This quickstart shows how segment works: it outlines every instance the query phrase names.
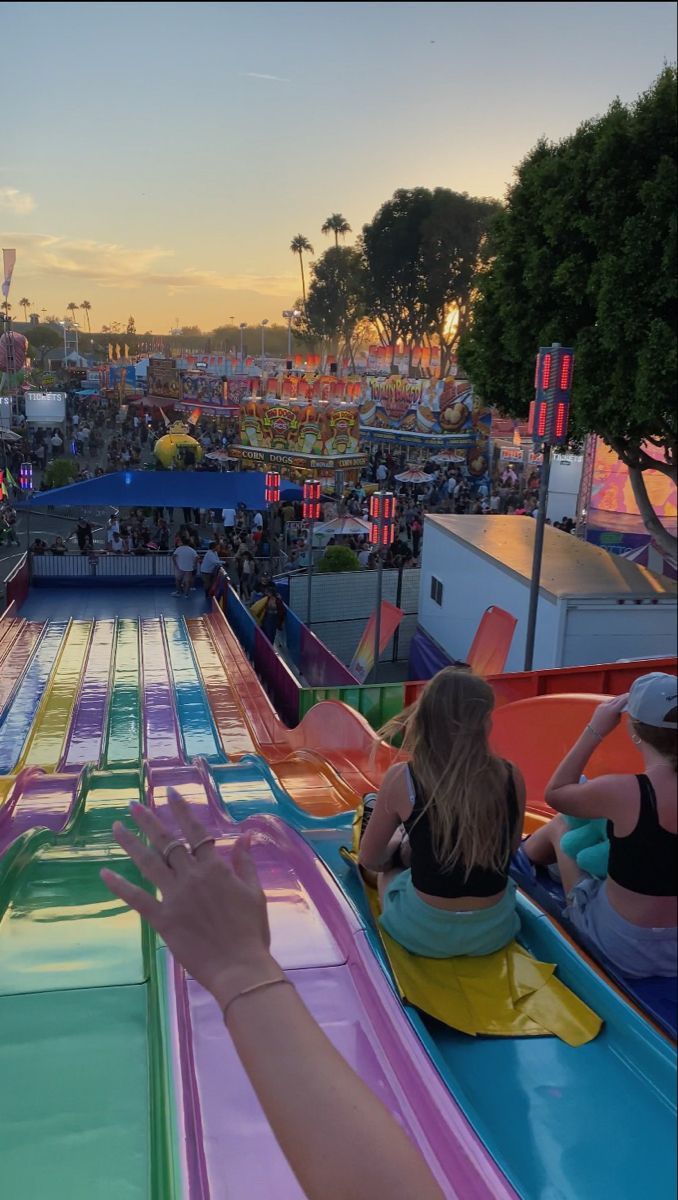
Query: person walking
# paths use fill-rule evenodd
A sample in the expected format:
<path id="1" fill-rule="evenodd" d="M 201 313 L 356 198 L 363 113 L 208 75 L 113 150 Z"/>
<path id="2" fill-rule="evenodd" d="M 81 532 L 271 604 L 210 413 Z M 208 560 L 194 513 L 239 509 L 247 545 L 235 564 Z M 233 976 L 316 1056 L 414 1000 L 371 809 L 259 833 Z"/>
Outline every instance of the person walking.
<path id="1" fill-rule="evenodd" d="M 187 538 L 184 538 L 173 552 L 173 558 L 175 569 L 176 589 L 173 595 L 183 597 L 187 596 L 193 585 L 194 572 L 198 556 L 197 552 L 190 544 Z"/>

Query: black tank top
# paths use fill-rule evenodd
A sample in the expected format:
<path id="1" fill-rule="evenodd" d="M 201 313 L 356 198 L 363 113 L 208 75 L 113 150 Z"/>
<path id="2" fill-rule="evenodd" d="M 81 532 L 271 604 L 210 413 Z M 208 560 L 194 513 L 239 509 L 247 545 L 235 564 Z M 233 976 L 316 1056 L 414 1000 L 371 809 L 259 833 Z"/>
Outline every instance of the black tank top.
<path id="1" fill-rule="evenodd" d="M 613 821 L 607 820 L 607 832 L 610 844 L 608 876 L 619 885 L 640 894 L 655 897 L 675 897 L 678 893 L 678 835 L 663 828 L 659 823 L 656 794 L 652 783 L 645 774 L 637 775 L 640 792 L 640 806 L 637 824 L 629 836 L 615 837 Z"/>
<path id="2" fill-rule="evenodd" d="M 511 764 L 507 763 L 508 772 L 506 795 L 506 840 L 505 869 L 500 872 L 476 866 L 472 867 L 466 879 L 466 865 L 460 860 L 451 868 L 442 868 L 436 857 L 428 814 L 425 810 L 425 802 L 411 766 L 409 770 L 414 790 L 414 803 L 411 815 L 404 823 L 409 836 L 411 851 L 411 876 L 415 888 L 425 894 L 441 898 L 456 899 L 466 896 L 479 897 L 488 897 L 499 894 L 506 887 L 511 850 L 519 816 L 517 797 Z"/>

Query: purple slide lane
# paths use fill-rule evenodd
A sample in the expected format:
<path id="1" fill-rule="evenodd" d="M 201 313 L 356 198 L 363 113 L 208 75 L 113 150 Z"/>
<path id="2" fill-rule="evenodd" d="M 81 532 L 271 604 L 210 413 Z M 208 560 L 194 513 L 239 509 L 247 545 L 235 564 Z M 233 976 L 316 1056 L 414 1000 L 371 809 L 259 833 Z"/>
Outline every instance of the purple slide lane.
<path id="1" fill-rule="evenodd" d="M 158 618 L 141 619 L 142 677 L 142 711 L 144 750 L 145 757 L 150 761 L 182 762 L 181 744 L 174 700 L 174 694 L 163 627 Z"/>
<path id="2" fill-rule="evenodd" d="M 88 656 L 79 693 L 76 699 L 74 710 L 59 769 L 67 772 L 80 770 L 85 764 L 98 762 L 105 728 L 109 691 L 109 678 L 114 644 L 115 622 L 111 620 L 97 620 L 94 625 Z"/>
<path id="3" fill-rule="evenodd" d="M 48 774 L 38 767 L 27 767 L 18 773 L 5 802 L 0 809 L 0 858 L 4 854 L 10 844 L 23 833 L 34 828 L 41 827 L 60 832 L 66 825 L 72 812 L 78 791 L 79 776 L 74 774 L 66 777 L 62 775 Z"/>
<path id="4" fill-rule="evenodd" d="M 237 827 L 252 832 L 254 858 L 268 899 L 273 953 L 296 985 L 302 998 L 340 1052 L 383 1101 L 417 1144 L 449 1200 L 515 1200 L 515 1194 L 453 1100 L 427 1056 L 371 950 L 358 917 L 305 842 L 277 816 L 253 816 Z M 219 1011 L 205 991 L 173 963 L 164 948 L 157 953 L 167 956 L 172 1069 L 175 1079 L 182 1147 L 185 1194 L 191 1200 L 217 1200 L 227 1194 L 234 1198 L 302 1200 L 302 1192 L 278 1146 L 224 1028 Z M 158 810 L 166 809 L 166 784 L 176 784 L 213 831 L 220 853 L 229 854 L 236 827 L 228 820 L 200 762 L 188 768 L 149 771 L 151 801 Z"/>

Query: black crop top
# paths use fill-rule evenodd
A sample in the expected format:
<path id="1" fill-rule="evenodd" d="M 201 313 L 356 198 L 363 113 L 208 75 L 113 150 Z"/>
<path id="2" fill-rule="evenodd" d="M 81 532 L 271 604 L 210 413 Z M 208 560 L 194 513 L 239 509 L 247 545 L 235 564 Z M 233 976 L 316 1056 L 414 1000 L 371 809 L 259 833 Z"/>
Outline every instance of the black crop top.
<path id="1" fill-rule="evenodd" d="M 678 835 L 663 828 L 659 823 L 656 794 L 653 786 L 646 774 L 637 775 L 640 792 L 640 806 L 637 824 L 629 836 L 615 837 L 613 821 L 607 820 L 607 830 L 610 846 L 608 877 L 621 886 L 642 895 L 657 897 L 675 897 L 678 893 Z"/>
<path id="2" fill-rule="evenodd" d="M 466 896 L 479 897 L 489 897 L 499 894 L 506 886 L 513 840 L 519 817 L 517 797 L 511 766 L 507 762 L 508 774 L 506 796 L 506 851 L 505 870 L 501 872 L 474 866 L 466 879 L 464 861 L 459 861 L 450 869 L 441 867 L 435 855 L 430 824 L 418 783 L 411 767 L 408 768 L 412 781 L 414 793 L 414 802 L 411 814 L 404 823 L 408 834 L 411 850 L 411 874 L 414 887 L 424 894 L 442 898 L 454 899 Z"/>

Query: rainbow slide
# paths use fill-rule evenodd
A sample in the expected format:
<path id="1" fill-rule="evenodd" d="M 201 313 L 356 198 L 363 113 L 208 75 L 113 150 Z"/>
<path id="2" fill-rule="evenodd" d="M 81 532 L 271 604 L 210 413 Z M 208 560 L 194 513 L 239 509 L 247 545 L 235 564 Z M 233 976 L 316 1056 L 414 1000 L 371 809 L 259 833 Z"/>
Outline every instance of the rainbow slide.
<path id="1" fill-rule="evenodd" d="M 111 839 L 112 821 L 125 820 L 133 798 L 165 810 L 168 785 L 177 786 L 209 826 L 225 854 L 241 826 L 252 830 L 256 864 L 269 901 L 274 952 L 314 1015 L 350 1063 L 391 1108 L 432 1167 L 446 1196 L 464 1200 L 663 1196 L 674 1193 L 675 1047 L 571 945 L 531 900 L 520 897 L 524 944 L 538 957 L 557 964 L 559 976 L 605 1020 L 601 1034 L 587 1045 L 573 1048 L 556 1038 L 469 1038 L 422 1016 L 398 998 L 362 894 L 338 851 L 348 839 L 352 811 L 363 792 L 376 786 L 392 757 L 358 714 L 335 702 L 319 703 L 293 731 L 283 725 L 221 613 L 190 621 L 173 617 L 0 623 L 0 1189 L 7 1197 L 181 1200 L 285 1200 L 301 1197 L 209 997 L 173 961 L 163 944 L 100 884 L 99 869 L 108 863 L 136 878 L 135 869 Z"/>

